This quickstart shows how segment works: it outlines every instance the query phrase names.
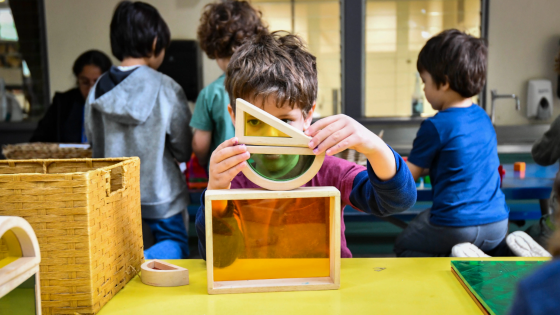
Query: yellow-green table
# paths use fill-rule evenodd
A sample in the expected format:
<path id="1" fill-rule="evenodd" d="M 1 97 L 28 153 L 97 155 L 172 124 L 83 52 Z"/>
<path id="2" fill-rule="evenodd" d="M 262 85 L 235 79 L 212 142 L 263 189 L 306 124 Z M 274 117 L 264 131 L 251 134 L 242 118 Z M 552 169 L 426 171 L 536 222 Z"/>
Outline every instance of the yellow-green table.
<path id="1" fill-rule="evenodd" d="M 148 314 L 152 315 L 185 314 L 285 314 L 291 315 L 300 314 L 482 314 L 479 309 L 452 273 L 450 261 L 458 258 L 356 258 L 342 259 L 341 272 L 341 286 L 340 290 L 237 294 L 221 295 L 207 295 L 206 266 L 204 260 L 172 260 L 167 261 L 190 270 L 190 285 L 170 288 L 148 286 L 143 284 L 138 276 L 132 280 L 107 304 L 100 311 L 99 315 L 120 314 Z M 476 260 L 544 260 L 541 258 L 493 258 Z"/>

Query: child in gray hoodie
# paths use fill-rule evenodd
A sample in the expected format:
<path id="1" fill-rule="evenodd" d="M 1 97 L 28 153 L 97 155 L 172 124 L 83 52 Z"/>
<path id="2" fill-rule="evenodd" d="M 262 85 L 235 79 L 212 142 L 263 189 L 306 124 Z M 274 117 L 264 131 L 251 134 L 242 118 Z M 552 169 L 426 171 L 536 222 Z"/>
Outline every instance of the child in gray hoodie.
<path id="1" fill-rule="evenodd" d="M 162 63 L 166 48 L 170 41 L 170 33 L 168 27 L 155 8 L 147 3 L 123 1 L 116 7 L 111 24 L 111 45 L 113 55 L 123 62 L 118 68 L 114 66 L 102 76 L 91 90 L 86 102 L 85 113 L 86 134 L 92 145 L 94 158 L 139 156 L 141 160 L 140 184 L 141 188 L 141 203 L 143 223 L 150 227 L 155 244 L 145 251 L 145 259 L 176 259 L 187 258 L 189 254 L 188 239 L 182 214 L 188 203 L 188 193 L 186 183 L 177 163 L 186 161 L 190 158 L 192 134 L 189 125 L 191 115 L 184 92 L 176 82 L 156 70 Z"/>

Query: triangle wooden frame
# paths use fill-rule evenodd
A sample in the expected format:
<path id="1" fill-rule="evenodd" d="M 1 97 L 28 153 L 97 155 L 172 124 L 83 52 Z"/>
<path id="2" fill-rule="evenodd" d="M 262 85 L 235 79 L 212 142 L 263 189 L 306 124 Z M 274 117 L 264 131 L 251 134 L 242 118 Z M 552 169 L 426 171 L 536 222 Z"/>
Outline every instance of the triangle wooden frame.
<path id="1" fill-rule="evenodd" d="M 311 137 L 307 136 L 301 131 L 287 124 L 279 119 L 256 106 L 242 99 L 238 98 L 236 100 L 235 125 L 235 135 L 241 144 L 252 145 L 280 146 L 287 147 L 307 147 Z M 245 112 L 291 137 L 267 137 L 245 136 Z"/>

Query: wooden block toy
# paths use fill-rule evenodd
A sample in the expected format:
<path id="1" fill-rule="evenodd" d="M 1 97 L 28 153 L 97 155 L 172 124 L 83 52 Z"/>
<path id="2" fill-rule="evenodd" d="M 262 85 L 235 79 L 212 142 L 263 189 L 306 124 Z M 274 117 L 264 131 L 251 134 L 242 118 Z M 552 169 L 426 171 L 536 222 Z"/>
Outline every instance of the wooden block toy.
<path id="1" fill-rule="evenodd" d="M 38 242 L 35 234 L 31 226 L 25 219 L 19 217 L 3 216 L 0 219 L 0 314 L 42 314 L 41 305 L 41 298 L 39 278 L 39 266 L 41 259 Z"/>
<path id="2" fill-rule="evenodd" d="M 187 269 L 168 263 L 158 260 L 152 260 L 146 262 L 141 265 L 141 279 L 144 284 L 154 286 L 167 287 L 189 285 L 189 273 Z"/>
<path id="3" fill-rule="evenodd" d="M 515 162 L 514 165 L 514 171 L 519 172 L 524 172 L 526 169 L 526 163 L 524 162 Z"/>
<path id="4" fill-rule="evenodd" d="M 311 139 L 302 132 L 263 110 L 239 98 L 236 101 L 235 134 L 241 144 L 245 144 L 251 156 L 248 167 L 244 168 L 242 172 L 249 180 L 261 187 L 271 190 L 289 190 L 297 188 L 310 181 L 320 169 L 326 154 L 315 156 L 312 150 L 308 148 L 308 144 Z M 293 170 L 285 166 L 295 164 Z"/>
<path id="5" fill-rule="evenodd" d="M 340 285 L 340 241 L 341 234 L 340 193 L 335 187 L 304 187 L 289 191 L 270 191 L 258 189 L 207 190 L 205 194 L 206 248 L 208 287 L 208 294 L 284 291 L 315 290 L 338 289 Z"/>

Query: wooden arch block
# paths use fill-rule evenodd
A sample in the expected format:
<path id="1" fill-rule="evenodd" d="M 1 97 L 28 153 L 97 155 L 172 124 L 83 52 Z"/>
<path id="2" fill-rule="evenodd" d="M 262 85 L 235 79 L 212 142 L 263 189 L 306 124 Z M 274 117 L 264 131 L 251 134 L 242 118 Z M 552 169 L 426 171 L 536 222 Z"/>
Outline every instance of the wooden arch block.
<path id="1" fill-rule="evenodd" d="M 154 286 L 167 287 L 189 285 L 189 273 L 187 269 L 168 263 L 158 260 L 150 260 L 141 265 L 141 279 L 144 284 Z"/>
<path id="2" fill-rule="evenodd" d="M 281 155 L 285 154 L 296 155 L 311 155 L 315 157 L 310 167 L 303 173 L 293 179 L 285 180 L 272 180 L 264 177 L 257 173 L 251 166 L 247 167 L 242 170 L 243 174 L 251 181 L 261 187 L 270 190 L 282 191 L 295 189 L 302 186 L 314 177 L 320 169 L 323 163 L 325 157 L 325 153 L 316 156 L 308 146 L 311 137 L 305 135 L 302 131 L 295 128 L 263 110 L 256 106 L 238 98 L 236 101 L 235 134 L 238 139 L 240 144 L 245 144 L 250 154 L 268 154 L 272 155 L 277 154 Z M 256 136 L 247 134 L 246 118 L 247 114 L 274 129 L 279 136 Z"/>

